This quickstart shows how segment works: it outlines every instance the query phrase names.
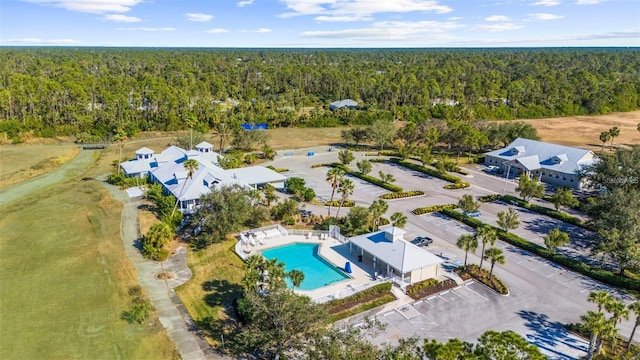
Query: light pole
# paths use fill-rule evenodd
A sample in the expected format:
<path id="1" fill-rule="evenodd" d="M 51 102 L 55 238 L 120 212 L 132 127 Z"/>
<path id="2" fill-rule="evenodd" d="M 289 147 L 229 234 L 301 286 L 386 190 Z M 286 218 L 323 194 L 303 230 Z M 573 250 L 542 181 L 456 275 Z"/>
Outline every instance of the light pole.
<path id="1" fill-rule="evenodd" d="M 505 176 L 505 180 L 502 194 L 504 195 L 506 191 L 507 184 L 510 170 L 510 165 L 507 166 L 507 171 Z"/>

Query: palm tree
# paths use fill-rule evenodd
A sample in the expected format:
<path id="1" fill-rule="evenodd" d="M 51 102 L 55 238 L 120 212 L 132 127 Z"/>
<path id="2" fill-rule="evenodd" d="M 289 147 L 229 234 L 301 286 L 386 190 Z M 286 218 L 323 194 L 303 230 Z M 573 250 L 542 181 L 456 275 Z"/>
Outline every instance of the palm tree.
<path id="1" fill-rule="evenodd" d="M 594 354 L 595 353 L 600 352 L 597 345 L 600 341 L 603 335 L 607 334 L 612 326 L 611 322 L 606 320 L 603 313 L 590 310 L 584 315 L 581 317 L 584 327 L 591 333 L 588 349 L 587 360 L 591 360 Z"/>
<path id="2" fill-rule="evenodd" d="M 478 242 L 477 238 L 469 234 L 464 234 L 459 237 L 456 245 L 461 249 L 465 251 L 464 267 L 466 270 L 467 264 L 467 260 L 469 250 L 474 253 L 477 249 L 478 245 Z"/>
<path id="3" fill-rule="evenodd" d="M 495 230 L 491 227 L 487 226 L 483 226 L 478 228 L 475 235 L 476 239 L 479 239 L 482 243 L 481 259 L 479 267 L 482 268 L 483 261 L 485 257 L 485 248 L 487 244 L 494 245 L 497 239 L 497 235 Z"/>
<path id="4" fill-rule="evenodd" d="M 629 351 L 636 331 L 637 327 L 640 326 L 640 301 L 636 301 L 628 305 L 629 310 L 633 312 L 636 316 L 634 326 L 633 328 L 627 344 L 627 351 Z M 640 123 L 638 127 L 639 129 L 640 132 Z"/>
<path id="5" fill-rule="evenodd" d="M 629 310 L 622 301 L 613 300 L 605 304 L 605 310 L 613 315 L 611 317 L 609 320 L 615 325 L 619 324 L 622 319 L 629 319 Z"/>
<path id="6" fill-rule="evenodd" d="M 392 214 L 390 218 L 393 225 L 393 226 L 403 228 L 406 224 L 408 220 L 406 216 L 401 212 L 396 212 Z"/>
<path id="7" fill-rule="evenodd" d="M 225 123 L 220 123 L 216 126 L 216 130 L 217 134 L 220 138 L 219 147 L 219 151 L 222 152 L 226 139 L 231 135 L 231 128 Z"/>
<path id="8" fill-rule="evenodd" d="M 383 200 L 379 199 L 375 200 L 369 208 L 371 223 L 371 230 L 374 231 L 378 230 L 378 227 L 381 217 L 385 214 L 389 207 L 388 203 Z"/>
<path id="9" fill-rule="evenodd" d="M 609 131 L 609 133 L 611 137 L 611 141 L 610 150 L 611 150 L 613 146 L 613 142 L 614 138 L 619 136 L 620 134 L 620 129 L 617 127 L 612 127 Z"/>
<path id="10" fill-rule="evenodd" d="M 598 290 L 600 291 L 595 291 L 591 292 L 588 296 L 588 301 L 594 303 L 596 303 L 598 307 L 598 312 L 601 313 L 603 308 L 606 308 L 607 304 L 613 301 L 614 301 L 614 299 L 610 293 L 604 290 Z"/>
<path id="11" fill-rule="evenodd" d="M 602 143 L 602 147 L 601 151 L 604 151 L 604 147 L 606 142 L 607 142 L 611 139 L 611 135 L 609 131 L 604 131 L 600 134 L 599 138 Z"/>
<path id="12" fill-rule="evenodd" d="M 292 282 L 292 290 L 295 290 L 295 288 L 300 286 L 304 279 L 304 273 L 299 270 L 295 269 L 290 271 L 287 275 L 289 277 Z"/>
<path id="13" fill-rule="evenodd" d="M 343 179 L 340 183 L 337 190 L 341 195 L 341 199 L 340 203 L 339 208 L 336 214 L 336 218 L 338 218 L 339 214 L 340 211 L 344 203 L 349 197 L 351 195 L 352 195 L 355 188 L 355 184 L 349 179 Z"/>
<path id="14" fill-rule="evenodd" d="M 195 170 L 197 170 L 199 166 L 199 164 L 196 160 L 192 159 L 188 159 L 182 163 L 184 168 L 187 172 L 188 179 L 192 179 L 193 173 L 194 175 Z M 175 212 L 175 211 L 180 200 L 179 200 L 183 192 L 187 182 L 187 180 L 185 180 L 181 189 L 180 193 L 176 199 L 176 202 L 172 211 L 171 215 L 172 219 Z"/>
<path id="15" fill-rule="evenodd" d="M 117 171 L 119 175 L 120 172 L 120 166 L 121 162 L 123 145 L 124 143 L 127 139 L 127 134 L 122 129 L 118 129 L 114 135 L 113 136 L 113 141 L 117 142 L 118 144 L 119 152 L 118 167 Z"/>
<path id="16" fill-rule="evenodd" d="M 344 170 L 337 168 L 331 168 L 327 173 L 326 179 L 330 184 L 332 188 L 331 198 L 330 199 L 328 212 L 328 216 L 330 216 L 331 210 L 331 205 L 333 201 L 334 195 L 336 190 L 342 181 L 344 177 Z"/>
<path id="17" fill-rule="evenodd" d="M 506 260 L 502 250 L 498 248 L 494 247 L 490 247 L 492 248 L 487 249 L 486 254 L 485 252 L 484 258 L 488 260 L 491 264 L 489 276 L 489 281 L 491 281 L 492 277 L 492 272 L 496 263 L 500 264 L 504 264 Z"/>

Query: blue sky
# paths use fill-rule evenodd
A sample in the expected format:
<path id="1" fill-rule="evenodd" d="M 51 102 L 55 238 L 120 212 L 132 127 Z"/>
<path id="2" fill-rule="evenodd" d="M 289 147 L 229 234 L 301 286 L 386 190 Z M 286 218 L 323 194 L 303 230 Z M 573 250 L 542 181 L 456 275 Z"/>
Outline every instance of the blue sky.
<path id="1" fill-rule="evenodd" d="M 0 45 L 135 46 L 164 47 L 505 47 L 590 46 L 640 46 L 640 1 L 635 0 L 258 0 L 1 0 L 0 5 Z"/>

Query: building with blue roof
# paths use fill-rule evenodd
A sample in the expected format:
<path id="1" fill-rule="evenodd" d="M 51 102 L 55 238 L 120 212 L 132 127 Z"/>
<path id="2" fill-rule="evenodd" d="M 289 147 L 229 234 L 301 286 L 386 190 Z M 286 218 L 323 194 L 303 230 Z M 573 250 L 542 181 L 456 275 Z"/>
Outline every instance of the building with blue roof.
<path id="1" fill-rule="evenodd" d="M 575 189 L 582 189 L 586 185 L 580 174 L 581 170 L 586 166 L 592 165 L 597 160 L 594 153 L 589 150 L 521 138 L 518 138 L 504 148 L 485 153 L 485 164 L 489 166 L 498 166 L 507 173 L 515 175 L 526 174 L 531 177 L 537 178 L 542 182 L 556 186 L 562 186 Z"/>

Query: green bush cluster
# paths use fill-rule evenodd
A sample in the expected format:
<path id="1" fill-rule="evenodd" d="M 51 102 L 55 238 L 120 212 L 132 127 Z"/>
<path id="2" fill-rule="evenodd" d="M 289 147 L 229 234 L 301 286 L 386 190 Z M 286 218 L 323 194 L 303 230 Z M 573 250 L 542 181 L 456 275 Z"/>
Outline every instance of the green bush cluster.
<path id="1" fill-rule="evenodd" d="M 352 302 L 356 302 L 365 298 L 369 297 L 373 295 L 384 293 L 391 291 L 392 285 L 390 282 L 384 282 L 344 298 L 331 300 L 325 304 L 329 307 L 333 307 L 344 304 Z"/>
<path id="2" fill-rule="evenodd" d="M 546 248 L 522 238 L 514 234 L 481 222 L 475 218 L 467 217 L 460 213 L 451 209 L 446 208 L 439 211 L 443 214 L 460 221 L 475 228 L 482 226 L 489 226 L 495 229 L 500 239 L 510 244 L 559 264 L 581 274 L 615 287 L 631 290 L 640 291 L 640 280 L 628 278 L 617 275 L 610 271 L 593 267 L 588 264 L 559 253 L 550 253 Z"/>
<path id="3" fill-rule="evenodd" d="M 478 201 L 486 203 L 495 201 L 500 199 L 501 197 L 501 195 L 497 194 L 489 194 L 491 195 L 486 195 L 478 197 Z"/>
<path id="4" fill-rule="evenodd" d="M 521 199 L 511 195 L 502 195 L 501 198 L 502 200 L 536 212 L 549 217 L 577 226 L 582 227 L 586 229 L 591 230 L 587 224 L 583 220 L 568 214 L 567 213 L 550 208 L 534 204 L 529 203 Z"/>
<path id="5" fill-rule="evenodd" d="M 467 265 L 467 269 L 462 269 L 456 270 L 460 272 L 465 272 L 478 281 L 489 287 L 499 293 L 506 296 L 509 292 L 508 288 L 505 283 L 493 274 L 492 278 L 489 280 L 489 272 L 485 269 L 480 269 L 478 265 L 474 264 Z"/>
<path id="6" fill-rule="evenodd" d="M 367 152 L 363 155 L 366 156 L 379 156 L 379 153 L 377 152 Z"/>
<path id="7" fill-rule="evenodd" d="M 340 206 L 340 204 L 341 200 L 331 200 L 333 201 L 329 201 L 324 204 L 326 206 L 336 207 Z M 348 199 L 343 202 L 342 207 L 351 207 L 355 206 L 355 202 L 352 200 Z"/>
<path id="8" fill-rule="evenodd" d="M 412 212 L 415 215 L 420 215 L 428 213 L 439 212 L 443 211 L 445 209 L 454 209 L 458 206 L 455 204 L 442 204 L 438 205 L 435 205 L 424 207 L 414 209 Z"/>
<path id="9" fill-rule="evenodd" d="M 457 182 L 459 183 L 448 184 L 442 187 L 445 189 L 453 190 L 458 189 L 462 189 L 469 188 L 471 185 L 467 182 Z"/>
<path id="10" fill-rule="evenodd" d="M 311 168 L 328 167 L 331 167 L 338 163 L 318 163 L 317 164 L 313 164 L 312 163 Z"/>
<path id="11" fill-rule="evenodd" d="M 349 309 L 332 315 L 330 319 L 334 322 L 354 315 L 386 304 L 398 300 L 393 294 L 389 293 L 376 298 L 371 301 L 360 304 L 359 305 Z"/>
<path id="12" fill-rule="evenodd" d="M 465 170 L 461 169 L 463 168 L 457 167 L 455 171 L 455 172 L 460 174 L 463 175 L 469 175 L 469 173 Z"/>
<path id="13" fill-rule="evenodd" d="M 378 196 L 382 199 L 387 199 L 385 200 L 404 198 L 418 196 L 420 196 L 426 194 L 422 191 L 416 190 L 412 191 L 402 192 L 397 192 L 385 194 Z"/>
<path id="14" fill-rule="evenodd" d="M 436 279 L 432 278 L 412 285 L 407 287 L 406 292 L 410 294 L 423 289 L 427 287 L 433 286 L 438 284 L 440 282 Z"/>
<path id="15" fill-rule="evenodd" d="M 148 184 L 148 177 L 141 178 L 137 177 L 126 177 L 123 172 L 113 172 L 108 176 L 107 180 L 110 184 L 122 187 L 123 188 L 127 188 L 144 185 Z"/>
<path id="16" fill-rule="evenodd" d="M 461 183 L 462 179 L 456 176 L 430 168 L 406 161 L 404 161 L 398 158 L 390 158 L 389 161 L 416 171 L 418 171 L 437 178 L 453 183 Z"/>
<path id="17" fill-rule="evenodd" d="M 383 163 L 388 161 L 387 159 L 383 158 L 375 158 L 371 159 L 368 159 L 369 162 L 378 163 Z"/>
<path id="18" fill-rule="evenodd" d="M 384 182 L 381 180 L 372 176 L 366 175 L 359 172 L 353 171 L 349 168 L 341 164 L 335 164 L 333 166 L 341 169 L 348 174 L 359 178 L 375 185 L 383 188 L 390 191 L 395 192 L 402 192 L 403 190 L 402 188 L 396 185 L 389 183 Z"/>
<path id="19" fill-rule="evenodd" d="M 394 150 L 383 150 L 378 152 L 378 154 L 381 156 L 399 156 L 399 155 L 398 151 Z"/>

